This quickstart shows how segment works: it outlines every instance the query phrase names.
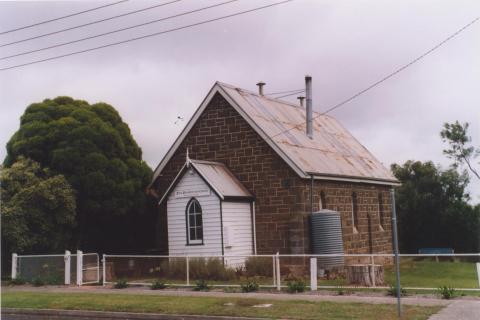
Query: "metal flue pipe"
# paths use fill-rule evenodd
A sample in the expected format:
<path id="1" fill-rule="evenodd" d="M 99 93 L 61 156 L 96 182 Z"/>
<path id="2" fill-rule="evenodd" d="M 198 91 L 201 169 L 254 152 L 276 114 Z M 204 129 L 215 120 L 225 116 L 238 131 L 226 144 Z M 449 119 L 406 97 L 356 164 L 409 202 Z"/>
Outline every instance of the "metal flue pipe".
<path id="1" fill-rule="evenodd" d="M 265 82 L 261 81 L 256 84 L 258 87 L 259 91 L 259 95 L 263 96 L 264 95 L 263 88 L 266 84 Z"/>
<path id="2" fill-rule="evenodd" d="M 311 139 L 313 139 L 313 120 L 312 99 L 312 77 L 307 75 L 306 77 L 305 75 L 306 95 L 306 135 Z"/>

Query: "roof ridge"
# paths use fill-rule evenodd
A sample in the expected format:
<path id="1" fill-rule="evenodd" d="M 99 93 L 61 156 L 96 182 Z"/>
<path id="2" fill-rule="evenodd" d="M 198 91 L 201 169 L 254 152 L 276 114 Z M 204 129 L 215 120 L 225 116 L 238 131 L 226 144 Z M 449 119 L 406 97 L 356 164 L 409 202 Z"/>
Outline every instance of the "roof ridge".
<path id="1" fill-rule="evenodd" d="M 246 89 L 230 84 L 219 81 L 215 82 L 221 86 L 225 86 L 235 90 L 247 93 L 263 99 L 265 99 L 279 103 L 292 107 L 299 109 L 306 109 L 289 101 L 288 101 L 276 98 L 269 97 L 266 95 L 261 95 L 250 90 Z M 314 114 L 331 118 L 335 118 L 329 115 L 313 110 L 313 114 Z"/>

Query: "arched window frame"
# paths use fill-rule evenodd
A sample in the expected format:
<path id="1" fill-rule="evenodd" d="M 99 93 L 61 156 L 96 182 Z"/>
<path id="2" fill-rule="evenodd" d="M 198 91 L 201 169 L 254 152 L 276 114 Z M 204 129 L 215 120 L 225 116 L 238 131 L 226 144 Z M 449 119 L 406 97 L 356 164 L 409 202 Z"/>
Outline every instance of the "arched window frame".
<path id="1" fill-rule="evenodd" d="M 187 204 L 185 213 L 186 221 L 186 233 L 187 245 L 204 245 L 203 222 L 203 213 L 202 208 L 199 202 L 196 198 L 191 198 Z"/>

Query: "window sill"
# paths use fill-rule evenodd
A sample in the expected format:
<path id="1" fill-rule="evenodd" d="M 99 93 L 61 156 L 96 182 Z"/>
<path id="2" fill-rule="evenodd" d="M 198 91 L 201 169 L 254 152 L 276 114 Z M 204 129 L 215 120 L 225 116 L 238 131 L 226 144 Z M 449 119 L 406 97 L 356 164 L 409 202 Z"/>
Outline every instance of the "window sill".
<path id="1" fill-rule="evenodd" d="M 201 246 L 205 244 L 203 243 L 188 243 L 184 245 L 188 246 Z"/>

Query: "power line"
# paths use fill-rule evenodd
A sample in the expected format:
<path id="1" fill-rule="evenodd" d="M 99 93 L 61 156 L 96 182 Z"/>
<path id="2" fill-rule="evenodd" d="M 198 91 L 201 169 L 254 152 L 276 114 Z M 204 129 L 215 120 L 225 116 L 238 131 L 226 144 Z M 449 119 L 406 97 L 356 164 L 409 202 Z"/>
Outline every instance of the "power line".
<path id="1" fill-rule="evenodd" d="M 332 111 L 343 106 L 344 105 L 377 86 L 391 78 L 407 68 L 411 66 L 419 61 L 434 51 L 439 48 L 478 21 L 480 17 L 477 17 L 466 25 L 461 28 L 433 47 L 408 63 L 398 68 L 389 74 L 377 81 L 368 86 L 364 89 L 358 92 L 346 99 L 336 104 L 329 108 L 325 111 L 313 117 L 312 119 L 315 119 Z M 305 124 L 303 122 L 289 128 L 270 137 L 273 138 L 279 135 L 294 129 Z"/>
<path id="2" fill-rule="evenodd" d="M 190 14 L 210 9 L 216 7 L 228 4 L 234 2 L 241 0 L 230 0 L 225 2 L 193 10 L 170 16 L 154 20 L 124 28 L 118 29 L 103 33 L 74 40 L 50 46 L 45 47 L 38 49 L 27 51 L 15 54 L 8 56 L 0 57 L 0 60 L 3 60 L 20 56 L 38 52 L 64 46 L 71 44 L 93 39 L 96 38 L 116 33 L 128 30 L 159 22 L 171 19 Z"/>
<path id="3" fill-rule="evenodd" d="M 287 94 L 280 96 L 274 98 L 277 99 L 278 99 L 290 96 L 299 94 L 300 93 L 305 92 L 305 89 L 289 94 Z"/>
<path id="4" fill-rule="evenodd" d="M 123 0 L 109 4 L 93 8 L 75 13 L 48 20 L 47 20 L 29 25 L 24 26 L 9 30 L 0 32 L 0 35 L 9 33 L 25 29 L 44 24 L 60 20 L 74 16 L 93 11 L 101 9 L 107 7 L 119 4 L 125 2 L 129 1 L 127 0 Z"/>
<path id="5" fill-rule="evenodd" d="M 294 90 L 285 91 L 270 93 L 266 94 L 266 96 L 281 94 L 284 94 L 293 92 L 304 91 L 304 89 L 298 89 Z"/>
<path id="6" fill-rule="evenodd" d="M 29 62 L 21 64 L 15 65 L 9 67 L 1 68 L 0 71 L 3 71 L 21 67 L 38 63 L 49 61 L 66 57 L 78 54 L 84 53 L 101 49 L 121 44 L 139 40 L 168 33 L 181 30 L 186 29 L 216 21 L 223 20 L 229 18 L 264 9 L 284 4 L 295 0 L 286 0 L 267 5 L 258 7 L 228 15 L 206 20 L 200 22 L 179 27 L 146 35 L 117 42 L 100 46 L 78 51 L 73 52 L 66 54 Z"/>
<path id="7" fill-rule="evenodd" d="M 0 47 L 10 46 L 11 45 L 20 43 L 44 37 L 49 36 L 76 29 L 88 26 L 107 21 L 134 14 L 145 11 L 164 6 L 178 2 L 183 0 L 176 0 L 164 3 L 137 10 L 132 11 L 122 14 L 103 19 L 102 19 L 87 23 L 71 27 L 43 34 L 32 37 L 19 40 L 3 44 L 0 45 Z"/>

